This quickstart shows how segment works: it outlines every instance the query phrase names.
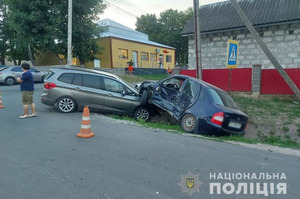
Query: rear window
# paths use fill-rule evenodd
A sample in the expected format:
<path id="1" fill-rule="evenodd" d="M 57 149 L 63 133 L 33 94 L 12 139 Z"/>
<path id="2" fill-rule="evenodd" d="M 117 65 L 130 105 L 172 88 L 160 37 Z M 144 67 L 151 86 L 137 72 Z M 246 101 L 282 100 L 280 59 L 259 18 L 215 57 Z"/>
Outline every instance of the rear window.
<path id="1" fill-rule="evenodd" d="M 50 71 L 47 76 L 45 80 L 49 79 L 51 77 L 55 74 L 53 71 Z"/>
<path id="2" fill-rule="evenodd" d="M 221 91 L 212 89 L 208 89 L 209 92 L 211 96 L 214 103 L 215 104 L 224 106 L 229 108 L 238 109 L 237 105 L 235 103 L 231 97 L 226 93 Z"/>
<path id="3" fill-rule="evenodd" d="M 72 83 L 73 77 L 74 75 L 70 73 L 65 73 L 61 75 L 58 79 L 58 81 L 59 81 L 70 84 Z"/>
<path id="4" fill-rule="evenodd" d="M 0 71 L 2 71 L 8 68 L 9 67 L 2 67 L 1 66 Z"/>

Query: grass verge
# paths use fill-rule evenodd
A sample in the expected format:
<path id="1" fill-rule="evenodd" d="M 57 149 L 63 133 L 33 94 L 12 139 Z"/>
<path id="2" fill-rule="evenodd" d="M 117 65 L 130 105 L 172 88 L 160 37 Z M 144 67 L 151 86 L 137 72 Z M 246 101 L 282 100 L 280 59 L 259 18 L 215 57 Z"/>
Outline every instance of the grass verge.
<path id="1" fill-rule="evenodd" d="M 259 144 L 257 143 L 266 144 L 282 147 L 285 148 L 289 148 L 300 149 L 300 144 L 296 142 L 289 139 L 282 140 L 282 138 L 277 136 L 262 137 L 258 139 L 253 140 L 253 139 L 246 138 L 240 135 L 234 135 L 218 137 L 208 136 L 204 135 L 205 138 L 217 141 L 233 141 L 245 143 L 250 144 Z M 170 132 L 175 133 L 186 133 L 182 130 L 180 125 L 172 124 L 168 124 L 162 123 L 165 121 L 157 122 L 145 122 L 140 120 L 136 120 L 132 118 L 129 117 L 112 115 L 111 117 L 115 119 L 130 121 L 139 124 L 148 128 L 167 130 Z"/>

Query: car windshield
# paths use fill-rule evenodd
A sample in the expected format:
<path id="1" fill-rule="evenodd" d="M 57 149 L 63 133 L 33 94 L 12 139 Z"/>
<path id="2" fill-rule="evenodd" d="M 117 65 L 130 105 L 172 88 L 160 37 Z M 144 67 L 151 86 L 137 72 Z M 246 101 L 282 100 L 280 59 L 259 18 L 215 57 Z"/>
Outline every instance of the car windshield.
<path id="1" fill-rule="evenodd" d="M 214 103 L 218 105 L 221 105 L 229 108 L 238 109 L 237 105 L 235 103 L 230 96 L 226 93 L 218 90 L 212 89 L 208 89 L 209 92 L 212 98 Z"/>

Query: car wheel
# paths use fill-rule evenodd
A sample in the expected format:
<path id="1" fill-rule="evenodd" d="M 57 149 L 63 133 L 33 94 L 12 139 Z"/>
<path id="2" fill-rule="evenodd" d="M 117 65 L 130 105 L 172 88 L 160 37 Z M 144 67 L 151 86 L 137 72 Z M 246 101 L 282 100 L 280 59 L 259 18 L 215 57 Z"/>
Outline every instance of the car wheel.
<path id="1" fill-rule="evenodd" d="M 196 117 L 190 114 L 186 114 L 182 119 L 181 122 L 181 126 L 184 131 L 188 133 L 192 133 L 195 132 L 197 125 L 197 121 Z"/>
<path id="2" fill-rule="evenodd" d="M 144 106 L 146 103 L 148 99 L 148 97 L 149 91 L 147 90 L 143 90 L 141 98 L 141 106 Z"/>
<path id="3" fill-rule="evenodd" d="M 75 111 L 76 107 L 76 101 L 69 97 L 62 97 L 64 98 L 60 98 L 57 102 L 56 105 L 57 109 L 61 112 L 68 113 Z"/>
<path id="4" fill-rule="evenodd" d="M 10 86 L 15 84 L 15 79 L 11 77 L 8 77 L 7 79 L 6 77 L 5 84 L 10 85 Z"/>
<path id="5" fill-rule="evenodd" d="M 137 120 L 149 121 L 150 119 L 150 114 L 149 110 L 145 107 L 141 107 L 137 109 L 136 110 L 134 114 L 134 118 Z"/>

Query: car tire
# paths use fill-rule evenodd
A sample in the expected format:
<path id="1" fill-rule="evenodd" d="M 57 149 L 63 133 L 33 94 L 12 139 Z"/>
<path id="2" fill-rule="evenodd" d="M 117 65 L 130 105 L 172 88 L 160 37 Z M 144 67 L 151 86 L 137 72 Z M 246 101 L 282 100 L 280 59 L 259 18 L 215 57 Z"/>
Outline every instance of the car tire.
<path id="1" fill-rule="evenodd" d="M 16 82 L 14 78 L 13 77 L 9 77 L 5 79 L 5 84 L 9 85 L 10 86 L 15 84 Z"/>
<path id="2" fill-rule="evenodd" d="M 143 106 L 147 103 L 149 91 L 145 89 L 146 90 L 143 90 L 141 98 L 141 106 Z"/>
<path id="3" fill-rule="evenodd" d="M 57 100 L 56 107 L 60 112 L 66 113 L 70 113 L 75 111 L 77 105 L 75 100 L 69 97 L 62 97 Z"/>
<path id="4" fill-rule="evenodd" d="M 196 129 L 197 125 L 197 121 L 196 117 L 191 114 L 187 114 L 182 118 L 181 122 L 181 126 L 184 131 L 188 133 L 194 133 Z"/>
<path id="5" fill-rule="evenodd" d="M 145 107 L 139 107 L 139 108 L 135 110 L 134 114 L 134 118 L 137 120 L 149 121 L 150 119 L 150 111 Z"/>

